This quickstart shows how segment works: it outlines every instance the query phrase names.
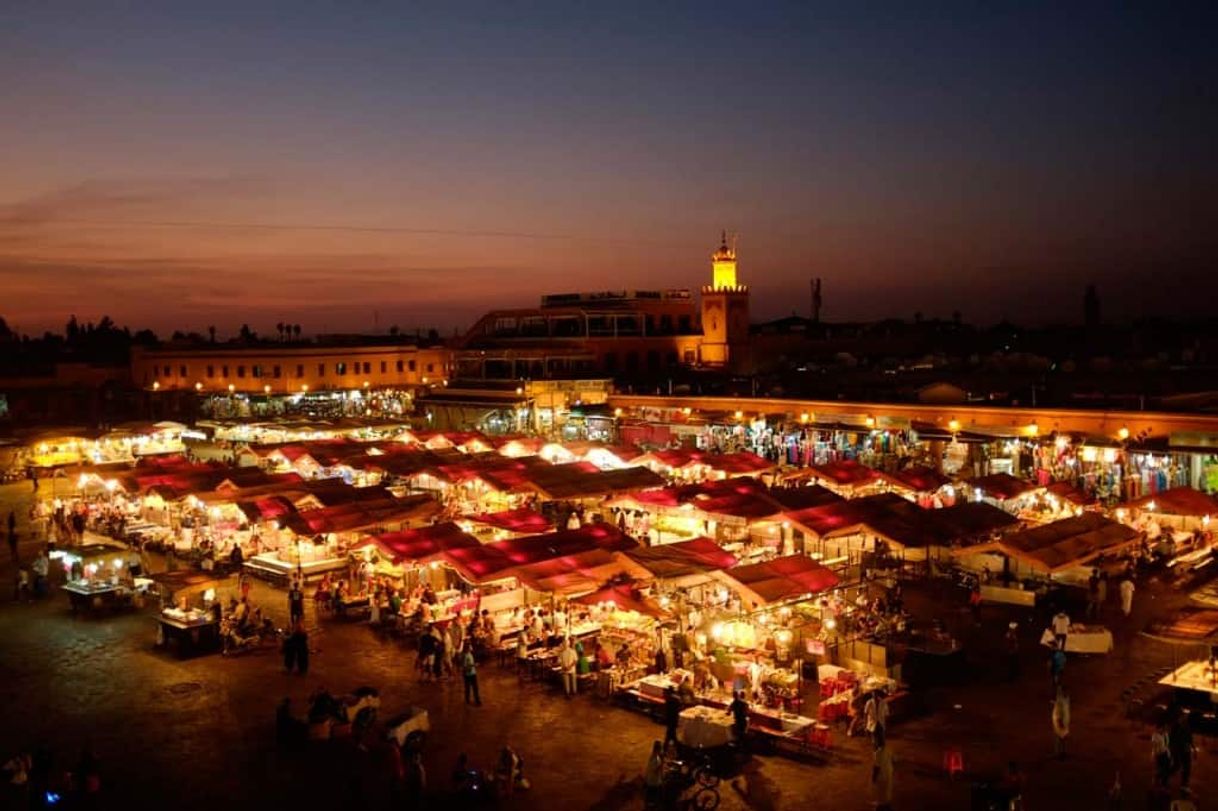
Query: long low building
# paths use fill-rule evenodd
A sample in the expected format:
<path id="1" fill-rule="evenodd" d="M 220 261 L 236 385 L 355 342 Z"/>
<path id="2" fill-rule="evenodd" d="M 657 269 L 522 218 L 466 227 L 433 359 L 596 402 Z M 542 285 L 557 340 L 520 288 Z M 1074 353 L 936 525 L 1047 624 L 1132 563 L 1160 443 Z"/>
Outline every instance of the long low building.
<path id="1" fill-rule="evenodd" d="M 945 436 L 983 429 L 998 429 L 1016 436 L 1034 437 L 1061 432 L 1111 437 L 1115 440 L 1167 440 L 1173 448 L 1218 454 L 1218 414 L 1043 408 L 808 400 L 770 398 L 643 395 L 613 393 L 608 406 L 642 416 L 649 421 L 681 423 L 701 414 L 733 414 L 737 420 L 786 415 L 790 420 L 815 423 L 828 419 L 863 430 L 874 428 L 906 428 L 919 423 L 937 428 Z"/>
<path id="2" fill-rule="evenodd" d="M 387 342 L 375 344 L 324 342 L 317 344 L 217 344 L 133 350 L 131 362 L 132 383 L 143 389 L 174 390 L 196 390 L 202 393 L 222 392 L 292 394 L 311 391 L 417 386 L 444 382 L 449 374 L 449 356 L 446 347 Z"/>

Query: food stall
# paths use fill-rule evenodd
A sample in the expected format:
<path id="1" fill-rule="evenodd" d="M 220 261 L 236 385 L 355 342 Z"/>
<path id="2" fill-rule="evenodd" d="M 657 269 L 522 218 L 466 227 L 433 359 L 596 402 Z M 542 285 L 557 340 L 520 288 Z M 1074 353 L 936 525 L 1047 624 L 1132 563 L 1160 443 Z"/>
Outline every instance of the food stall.
<path id="1" fill-rule="evenodd" d="M 1174 689 L 1198 693 L 1208 698 L 1211 703 L 1218 704 L 1218 661 L 1212 656 L 1208 659 L 1190 661 L 1180 666 L 1159 680 L 1159 683 Z"/>
<path id="2" fill-rule="evenodd" d="M 464 531 L 475 536 L 482 542 L 493 542 L 516 537 L 539 534 L 550 531 L 554 528 L 550 520 L 531 508 L 519 508 L 491 513 L 476 513 L 463 516 L 458 522 Z"/>
<path id="3" fill-rule="evenodd" d="M 205 572 L 179 570 L 154 574 L 149 578 L 158 588 L 161 598 L 161 608 L 156 617 L 157 624 L 156 647 L 176 646 L 179 655 L 218 651 L 221 643 L 220 626 L 220 609 L 218 589 L 224 582 Z"/>
<path id="4" fill-rule="evenodd" d="M 1137 499 L 1129 504 L 1135 518 L 1141 518 L 1148 523 L 1153 522 L 1167 529 L 1188 532 L 1206 532 L 1210 530 L 1212 517 L 1218 517 L 1218 500 L 1197 490 L 1186 487 L 1176 487 Z"/>
<path id="5" fill-rule="evenodd" d="M 141 562 L 139 553 L 122 547 L 103 544 L 86 544 L 82 546 L 58 549 L 50 553 L 50 558 L 60 560 L 65 572 L 65 583 L 62 589 L 68 596 L 73 611 L 133 606 L 138 602 L 149 581 L 141 577 Z"/>
<path id="6" fill-rule="evenodd" d="M 1044 488 L 1024 479 L 1018 478 L 1007 473 L 994 473 L 989 475 L 973 478 L 963 484 L 971 501 L 984 501 L 1016 515 L 1035 507 Z"/>
<path id="7" fill-rule="evenodd" d="M 965 568 L 976 571 L 987 569 L 994 573 L 994 582 L 989 585 L 989 599 L 1027 605 L 1024 592 L 1040 590 L 1051 581 L 1084 588 L 1095 562 L 1102 557 L 1120 555 L 1140 541 L 1142 534 L 1132 528 L 1093 512 L 1086 512 L 1080 515 L 957 549 L 953 553 Z M 983 586 L 983 599 L 987 593 Z"/>
<path id="8" fill-rule="evenodd" d="M 292 513 L 273 525 L 272 531 L 262 534 L 262 544 L 267 551 L 251 557 L 245 563 L 246 571 L 279 582 L 298 574 L 308 581 L 322 577 L 325 573 L 345 570 L 349 563 L 347 550 L 370 532 L 399 529 L 424 523 L 437 514 L 440 507 L 430 496 L 418 495 L 395 498 L 390 495 L 383 498 L 349 503 Z"/>

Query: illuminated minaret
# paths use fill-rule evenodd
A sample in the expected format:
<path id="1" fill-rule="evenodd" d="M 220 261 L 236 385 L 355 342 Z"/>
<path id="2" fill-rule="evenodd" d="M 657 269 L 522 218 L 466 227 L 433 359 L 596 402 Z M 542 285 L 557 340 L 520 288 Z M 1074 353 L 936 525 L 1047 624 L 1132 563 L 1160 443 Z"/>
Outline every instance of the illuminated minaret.
<path id="1" fill-rule="evenodd" d="M 703 337 L 701 348 L 701 363 L 710 366 L 726 366 L 742 359 L 743 350 L 748 341 L 749 323 L 748 288 L 737 283 L 737 265 L 735 248 L 729 245 L 724 231 L 719 249 L 712 254 L 712 284 L 702 287 L 701 306 Z"/>

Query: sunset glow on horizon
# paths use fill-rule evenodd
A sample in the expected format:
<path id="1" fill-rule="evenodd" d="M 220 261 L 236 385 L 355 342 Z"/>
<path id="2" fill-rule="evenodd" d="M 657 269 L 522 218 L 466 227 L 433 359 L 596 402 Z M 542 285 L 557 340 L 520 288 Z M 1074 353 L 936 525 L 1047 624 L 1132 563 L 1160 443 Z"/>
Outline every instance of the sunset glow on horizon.
<path id="1" fill-rule="evenodd" d="M 159 4 L 139 11 L 80 4 L 10 7 L 0 28 L 0 72 L 11 79 L 0 93 L 0 314 L 22 332 L 61 328 L 68 315 L 163 330 L 302 322 L 310 332 L 401 328 L 464 328 L 489 307 L 534 305 L 542 293 L 578 290 L 689 287 L 705 285 L 720 229 L 738 234 L 741 282 L 752 289 L 755 318 L 807 313 L 809 277 L 824 278 L 826 318 L 835 320 L 963 314 L 972 321 L 1079 319 L 1083 285 L 1095 281 L 1112 317 L 1208 313 L 1207 299 L 1187 292 L 1213 281 L 1215 204 L 1213 63 L 1206 38 L 1212 9 L 1134 12 L 1031 9 L 998 15 L 971 8 L 914 16 L 899 5 L 858 14 L 794 4 L 532 6 L 526 11 L 488 4 L 431 7 Z"/>

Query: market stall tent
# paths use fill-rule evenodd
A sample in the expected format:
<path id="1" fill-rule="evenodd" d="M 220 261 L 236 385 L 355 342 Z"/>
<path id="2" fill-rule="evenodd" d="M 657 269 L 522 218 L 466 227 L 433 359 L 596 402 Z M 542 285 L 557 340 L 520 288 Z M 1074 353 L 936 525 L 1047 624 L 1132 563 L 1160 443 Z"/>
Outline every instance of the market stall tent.
<path id="1" fill-rule="evenodd" d="M 650 576 L 657 579 L 676 580 L 731 568 L 737 564 L 738 559 L 708 538 L 700 537 L 689 541 L 627 550 L 623 554 L 647 570 Z"/>
<path id="2" fill-rule="evenodd" d="M 550 531 L 554 528 L 549 519 L 530 508 L 518 508 L 492 513 L 480 513 L 463 516 L 460 521 L 472 531 L 488 529 L 499 534 L 512 535 L 535 535 Z"/>
<path id="3" fill-rule="evenodd" d="M 584 499 L 615 495 L 633 491 L 660 488 L 665 484 L 664 479 L 645 467 L 639 466 L 617 469 L 601 470 L 587 461 L 534 469 L 527 474 L 531 487 L 544 499 L 557 500 Z"/>
<path id="4" fill-rule="evenodd" d="M 755 476 L 775 469 L 777 464 L 749 451 L 741 451 L 736 453 L 724 454 L 708 454 L 702 457 L 700 463 L 709 469 L 711 477 L 724 478 Z"/>
<path id="5" fill-rule="evenodd" d="M 750 609 L 772 604 L 792 601 L 830 589 L 839 584 L 839 578 L 831 570 L 803 555 L 791 555 L 752 565 L 735 567 L 716 574 L 724 583 L 741 595 L 742 599 Z"/>
<path id="6" fill-rule="evenodd" d="M 928 466 L 914 465 L 893 473 L 879 472 L 880 476 L 896 489 L 906 492 L 916 497 L 929 497 L 951 484 L 952 480 L 940 472 Z"/>
<path id="7" fill-rule="evenodd" d="M 619 583 L 605 586 L 597 590 L 572 598 L 571 602 L 592 606 L 611 603 L 617 610 L 630 611 L 656 619 L 664 619 L 668 614 L 656 601 L 641 595 L 631 583 Z"/>
<path id="8" fill-rule="evenodd" d="M 371 536 L 354 546 L 351 551 L 357 551 L 369 548 L 376 548 L 383 557 L 396 565 L 427 563 L 442 559 L 445 552 L 455 549 L 481 546 L 478 540 L 465 532 L 455 523 L 446 522 L 430 526 Z"/>
<path id="9" fill-rule="evenodd" d="M 535 592 L 562 596 L 592 590 L 611 580 L 624 577 L 634 579 L 648 577 L 648 571 L 627 557 L 605 549 L 598 548 L 507 569 L 499 575 L 513 577 Z"/>
<path id="10" fill-rule="evenodd" d="M 1209 528 L 1210 516 L 1218 517 L 1218 500 L 1192 488 L 1184 487 L 1176 487 L 1143 497 L 1131 502 L 1128 506 L 1153 516 L 1155 520 L 1180 529 Z"/>
<path id="11" fill-rule="evenodd" d="M 783 486 L 772 488 L 768 493 L 769 497 L 776 501 L 787 511 L 802 510 L 831 504 L 844 502 L 844 498 L 836 493 L 820 485 L 814 484 L 799 486 Z"/>
<path id="12" fill-rule="evenodd" d="M 1137 543 L 1141 536 L 1138 531 L 1096 513 L 1088 513 L 1065 519 L 957 550 L 956 554 L 962 558 L 992 552 L 997 552 L 1037 572 L 1044 574 L 1052 574 L 1085 564 L 1104 554 L 1118 553 Z"/>
<path id="13" fill-rule="evenodd" d="M 817 480 L 830 489 L 845 495 L 853 495 L 875 485 L 880 479 L 879 474 L 873 469 L 854 460 L 840 460 L 806 468 L 807 475 Z"/>
<path id="14" fill-rule="evenodd" d="M 637 543 L 613 526 L 595 522 L 576 529 L 507 540 L 471 548 L 452 549 L 445 552 L 444 560 L 471 583 L 478 584 L 510 576 L 507 571 L 515 567 L 598 549 L 609 551 L 623 551 L 636 547 Z"/>
<path id="15" fill-rule="evenodd" d="M 973 500 L 987 500 L 1001 507 L 1018 509 L 1021 505 L 1020 500 L 1031 496 L 1042 488 L 1034 484 L 1006 473 L 997 473 L 971 479 L 966 482 L 972 493 Z"/>
<path id="16" fill-rule="evenodd" d="M 1084 491 L 1072 483 L 1064 481 L 1050 483 L 1045 489 L 1046 495 L 1051 495 L 1062 502 L 1071 504 L 1080 507 L 1095 505 L 1097 501 L 1095 496 Z"/>
<path id="17" fill-rule="evenodd" d="M 284 525 L 298 535 L 310 535 L 349 532 L 377 527 L 402 526 L 427 520 L 439 512 L 440 506 L 428 495 L 414 495 L 399 499 L 389 498 L 366 502 L 340 505 L 294 513 L 284 520 Z"/>

